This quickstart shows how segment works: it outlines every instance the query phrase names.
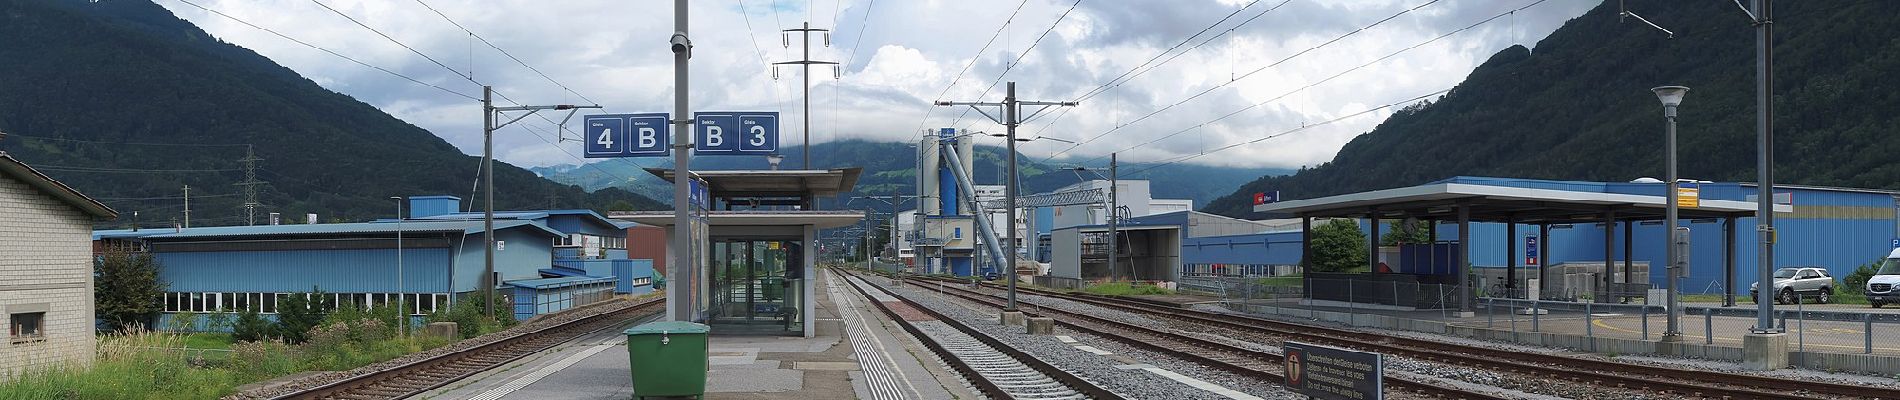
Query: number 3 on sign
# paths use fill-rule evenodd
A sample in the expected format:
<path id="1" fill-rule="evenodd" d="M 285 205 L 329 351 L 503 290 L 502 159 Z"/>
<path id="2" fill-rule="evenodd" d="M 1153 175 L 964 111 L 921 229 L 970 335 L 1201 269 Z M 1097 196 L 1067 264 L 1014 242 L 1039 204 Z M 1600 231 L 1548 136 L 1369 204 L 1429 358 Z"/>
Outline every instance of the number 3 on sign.
<path id="1" fill-rule="evenodd" d="M 748 142 L 749 145 L 757 147 L 758 146 L 766 146 L 766 135 L 767 131 L 763 126 L 757 125 L 753 125 L 748 129 L 748 133 L 752 136 Z"/>

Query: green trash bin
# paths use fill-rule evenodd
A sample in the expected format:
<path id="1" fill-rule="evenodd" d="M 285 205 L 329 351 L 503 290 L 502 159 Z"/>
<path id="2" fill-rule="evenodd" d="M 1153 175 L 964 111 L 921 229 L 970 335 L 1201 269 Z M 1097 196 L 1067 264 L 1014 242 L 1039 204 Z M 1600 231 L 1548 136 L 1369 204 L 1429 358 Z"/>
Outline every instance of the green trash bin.
<path id="1" fill-rule="evenodd" d="M 706 388 L 709 354 L 707 338 L 709 327 L 702 324 L 679 321 L 663 321 L 643 324 L 623 331 L 627 336 L 627 346 L 630 357 L 631 375 L 636 398 L 659 397 L 686 397 L 703 398 Z"/>

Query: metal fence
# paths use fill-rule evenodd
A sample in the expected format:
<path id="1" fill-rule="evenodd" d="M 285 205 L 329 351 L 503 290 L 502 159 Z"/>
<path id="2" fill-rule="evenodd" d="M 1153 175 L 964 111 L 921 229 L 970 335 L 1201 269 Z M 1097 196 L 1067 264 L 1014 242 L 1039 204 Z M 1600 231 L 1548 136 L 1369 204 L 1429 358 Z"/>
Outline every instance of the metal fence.
<path id="1" fill-rule="evenodd" d="M 1221 297 L 1232 308 L 1253 311 L 1277 307 L 1352 313 L 1373 313 L 1403 318 L 1438 321 L 1449 327 L 1483 328 L 1500 332 L 1509 337 L 1536 337 L 1530 334 L 1570 335 L 1583 338 L 1580 350 L 1614 352 L 1618 350 L 1595 348 L 1599 338 L 1652 342 L 1662 340 L 1669 320 L 1662 296 L 1649 296 L 1647 285 L 1612 285 L 1601 293 L 1543 295 L 1541 299 L 1527 299 L 1530 288 L 1474 288 L 1469 312 L 1458 307 L 1457 285 L 1362 279 L 1304 279 L 1285 277 L 1236 277 L 1198 276 L 1181 278 L 1179 288 Z M 1817 304 L 1819 299 L 1807 295 L 1795 303 L 1775 306 L 1774 329 L 1788 334 L 1792 364 L 1828 368 L 1827 364 L 1808 364 L 1807 354 L 1868 354 L 1900 357 L 1900 309 L 1874 309 L 1864 304 Z M 1707 303 L 1685 302 L 1678 324 L 1680 343 L 1737 348 L 1756 323 L 1757 308 L 1743 295 L 1738 305 L 1723 307 L 1719 297 Z M 1854 301 L 1854 296 L 1834 296 L 1833 301 Z"/>

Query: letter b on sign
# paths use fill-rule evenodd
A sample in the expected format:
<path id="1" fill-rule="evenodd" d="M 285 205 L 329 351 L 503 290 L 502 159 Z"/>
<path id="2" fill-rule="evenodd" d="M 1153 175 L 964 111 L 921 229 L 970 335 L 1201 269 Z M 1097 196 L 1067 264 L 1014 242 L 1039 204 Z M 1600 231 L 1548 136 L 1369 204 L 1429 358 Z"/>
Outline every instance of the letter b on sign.
<path id="1" fill-rule="evenodd" d="M 652 148 L 657 146 L 657 131 L 652 128 L 640 128 L 637 134 L 638 148 Z"/>

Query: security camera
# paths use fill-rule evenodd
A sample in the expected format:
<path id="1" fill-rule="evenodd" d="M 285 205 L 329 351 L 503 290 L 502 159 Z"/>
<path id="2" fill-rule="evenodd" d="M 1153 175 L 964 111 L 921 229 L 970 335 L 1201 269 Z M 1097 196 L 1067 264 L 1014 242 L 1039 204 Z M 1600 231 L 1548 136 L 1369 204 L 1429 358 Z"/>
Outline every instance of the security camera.
<path id="1" fill-rule="evenodd" d="M 692 46 L 690 41 L 684 33 L 676 33 L 669 39 L 671 50 L 675 54 L 686 53 L 690 56 L 690 50 Z"/>

